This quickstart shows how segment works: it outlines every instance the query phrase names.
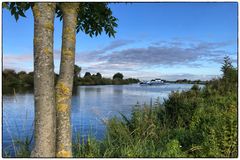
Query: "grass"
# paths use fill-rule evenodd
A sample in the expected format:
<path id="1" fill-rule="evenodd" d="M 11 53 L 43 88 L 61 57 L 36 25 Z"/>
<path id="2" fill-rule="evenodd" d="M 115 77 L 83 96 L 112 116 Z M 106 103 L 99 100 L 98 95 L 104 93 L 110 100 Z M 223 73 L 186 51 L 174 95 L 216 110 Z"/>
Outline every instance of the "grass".
<path id="1" fill-rule="evenodd" d="M 31 147 L 33 139 L 33 123 L 30 131 L 31 134 L 27 134 L 27 127 L 26 127 L 28 119 L 29 119 L 27 110 L 26 112 L 22 122 L 21 126 L 18 125 L 16 121 L 14 121 L 16 132 L 13 133 L 10 127 L 9 122 L 8 116 L 5 115 L 4 118 L 3 118 L 7 133 L 10 137 L 11 141 L 11 144 L 8 146 L 4 148 L 2 155 L 4 157 L 30 157 Z M 27 135 L 29 136 L 26 136 Z"/>
<path id="2" fill-rule="evenodd" d="M 5 121 L 7 129 L 8 135 L 10 135 L 11 140 L 12 144 L 4 148 L 2 155 L 4 158 L 7 157 L 22 157 L 20 158 L 26 157 L 30 157 L 31 147 L 32 142 L 33 138 L 33 135 L 29 137 L 30 136 L 27 136 L 23 138 L 21 138 L 21 136 L 14 136 L 12 132 L 11 132 L 7 121 Z M 19 135 L 19 131 L 18 134 Z M 26 135 L 25 133 L 24 135 Z M 11 153 L 12 152 L 14 153 Z"/>

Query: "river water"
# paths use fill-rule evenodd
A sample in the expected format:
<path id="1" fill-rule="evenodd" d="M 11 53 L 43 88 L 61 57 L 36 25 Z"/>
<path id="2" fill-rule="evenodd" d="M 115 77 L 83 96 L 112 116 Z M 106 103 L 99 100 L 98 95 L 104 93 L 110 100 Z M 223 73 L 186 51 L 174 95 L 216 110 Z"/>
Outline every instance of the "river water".
<path id="1" fill-rule="evenodd" d="M 108 119 L 114 116 L 120 116 L 119 112 L 127 116 L 130 116 L 132 107 L 138 103 L 141 104 L 149 104 L 157 100 L 163 103 L 163 100 L 168 98 L 170 92 L 180 90 L 178 91 L 191 89 L 192 84 L 167 84 L 156 86 L 141 86 L 137 84 L 132 85 L 109 85 L 87 86 L 80 86 L 76 88 L 72 98 L 72 125 L 73 137 L 75 137 L 77 132 L 82 136 L 86 136 L 90 134 L 94 136 L 98 139 L 102 139 L 104 136 L 106 127 L 104 122 Z M 2 134 L 3 151 L 8 150 L 13 151 L 12 140 L 26 138 L 26 136 L 31 137 L 33 132 L 34 108 L 34 98 L 32 93 L 20 93 L 22 94 L 10 95 L 3 95 L 3 123 Z"/>

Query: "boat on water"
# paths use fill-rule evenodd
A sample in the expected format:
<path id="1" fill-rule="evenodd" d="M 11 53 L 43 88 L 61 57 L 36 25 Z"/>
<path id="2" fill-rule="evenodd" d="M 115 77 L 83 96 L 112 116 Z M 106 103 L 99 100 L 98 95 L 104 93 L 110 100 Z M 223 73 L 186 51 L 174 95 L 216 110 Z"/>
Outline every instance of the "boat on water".
<path id="1" fill-rule="evenodd" d="M 160 79 L 152 79 L 154 80 L 147 81 L 143 81 L 138 84 L 142 85 L 163 85 L 164 83 L 164 81 Z"/>

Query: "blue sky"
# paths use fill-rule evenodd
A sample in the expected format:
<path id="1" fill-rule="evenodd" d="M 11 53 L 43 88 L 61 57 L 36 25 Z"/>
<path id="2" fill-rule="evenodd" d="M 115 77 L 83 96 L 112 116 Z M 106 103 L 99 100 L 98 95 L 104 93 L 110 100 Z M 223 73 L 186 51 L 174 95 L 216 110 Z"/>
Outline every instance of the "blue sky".
<path id="1" fill-rule="evenodd" d="M 227 55 L 231 57 L 236 67 L 237 55 L 237 3 L 127 3 L 115 3 L 110 5 L 114 16 L 118 18 L 118 24 L 117 33 L 115 38 L 110 38 L 103 34 L 98 37 L 91 38 L 83 33 L 77 34 L 76 51 L 76 64 L 82 67 L 82 75 L 87 71 L 94 73 L 99 72 L 106 77 L 110 77 L 117 72 L 122 72 L 127 77 L 131 77 L 143 79 L 160 78 L 171 80 L 186 78 L 189 79 L 200 79 L 204 80 L 221 75 L 220 68 L 223 57 Z M 17 71 L 23 70 L 28 71 L 33 71 L 33 17 L 30 9 L 26 14 L 28 18 L 21 18 L 17 23 L 10 13 L 4 9 L 3 14 L 3 67 L 15 69 Z M 62 22 L 56 19 L 54 35 L 55 71 L 58 72 L 61 43 Z"/>

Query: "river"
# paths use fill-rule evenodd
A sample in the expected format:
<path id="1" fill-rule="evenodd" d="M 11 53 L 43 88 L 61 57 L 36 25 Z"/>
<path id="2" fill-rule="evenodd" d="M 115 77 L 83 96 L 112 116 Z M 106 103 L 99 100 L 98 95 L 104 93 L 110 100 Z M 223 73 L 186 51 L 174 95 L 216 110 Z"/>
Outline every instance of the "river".
<path id="1" fill-rule="evenodd" d="M 156 86 L 141 86 L 137 84 L 131 85 L 109 85 L 87 86 L 78 86 L 75 90 L 72 99 L 72 114 L 71 121 L 72 125 L 73 137 L 78 133 L 82 136 L 86 136 L 90 134 L 94 136 L 98 139 L 102 139 L 104 136 L 106 127 L 104 121 L 114 116 L 119 116 L 119 112 L 127 116 L 130 116 L 132 107 L 138 103 L 141 104 L 148 104 L 153 103 L 157 100 L 163 103 L 163 100 L 168 98 L 170 92 L 180 90 L 178 91 L 191 89 L 192 84 L 167 84 Z M 26 138 L 26 136 L 31 137 L 33 132 L 34 108 L 34 98 L 32 93 L 26 93 L 11 95 L 3 95 L 3 127 L 2 134 L 3 151 L 8 150 L 12 151 L 12 140 L 17 138 L 18 139 Z"/>

